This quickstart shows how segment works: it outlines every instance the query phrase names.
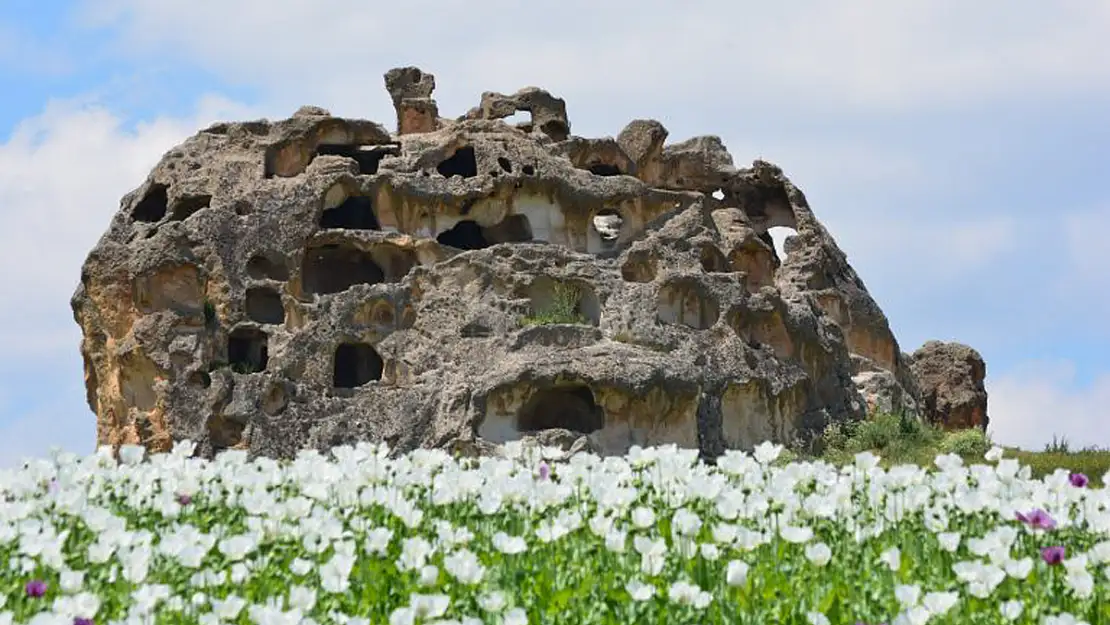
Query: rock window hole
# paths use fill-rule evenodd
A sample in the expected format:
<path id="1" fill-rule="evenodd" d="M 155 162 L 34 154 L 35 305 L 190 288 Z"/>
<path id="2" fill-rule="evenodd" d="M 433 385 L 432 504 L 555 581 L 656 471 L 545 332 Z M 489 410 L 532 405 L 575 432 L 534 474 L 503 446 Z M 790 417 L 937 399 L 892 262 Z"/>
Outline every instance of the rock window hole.
<path id="1" fill-rule="evenodd" d="M 265 253 L 252 256 L 249 260 L 246 267 L 249 277 L 259 280 L 266 279 L 281 281 L 285 281 L 289 279 L 289 272 L 283 260 L 275 255 Z"/>
<path id="2" fill-rule="evenodd" d="M 268 363 L 268 355 L 267 346 L 268 336 L 260 330 L 253 328 L 238 328 L 230 333 L 228 340 L 228 361 L 232 369 L 240 373 L 251 373 L 264 371 Z"/>
<path id="3" fill-rule="evenodd" d="M 330 294 L 344 291 L 358 284 L 376 284 L 384 281 L 384 272 L 369 253 L 347 245 L 333 244 L 325 244 L 307 249 L 304 259 L 302 277 L 305 294 Z"/>
<path id="4" fill-rule="evenodd" d="M 381 230 L 380 224 L 374 212 L 371 198 L 364 196 L 350 196 L 337 207 L 324 210 L 321 215 L 320 222 L 320 227 L 325 229 L 336 228 L 363 230 Z"/>
<path id="5" fill-rule="evenodd" d="M 797 235 L 797 231 L 793 228 L 785 226 L 776 226 L 767 229 L 767 234 L 773 243 L 773 248 L 780 262 L 785 261 L 788 255 L 788 247 L 794 247 L 788 244 L 788 240 Z"/>
<path id="6" fill-rule="evenodd" d="M 171 215 L 171 220 L 178 221 L 182 221 L 188 218 L 200 210 L 210 206 L 212 197 L 209 195 L 192 195 L 180 198 L 174 205 Z"/>
<path id="7" fill-rule="evenodd" d="M 521 170 L 524 175 L 530 176 L 535 174 L 535 168 L 531 165 L 524 165 Z"/>
<path id="8" fill-rule="evenodd" d="M 562 428 L 585 434 L 594 432 L 604 427 L 604 412 L 596 403 L 591 389 L 582 383 L 574 385 L 558 386 L 537 390 L 518 411 L 516 427 L 517 431 L 526 432 L 557 428 Z"/>
<path id="9" fill-rule="evenodd" d="M 602 250 L 610 250 L 614 248 L 619 238 L 623 222 L 623 218 L 618 210 L 607 208 L 598 212 L 591 220 L 593 228 L 600 238 L 600 246 Z"/>
<path id="10" fill-rule="evenodd" d="M 316 149 L 315 156 L 326 155 L 340 156 L 352 159 L 358 163 L 360 175 L 372 175 L 377 173 L 381 160 L 387 156 L 396 156 L 400 154 L 400 144 L 368 145 L 321 144 Z"/>
<path id="11" fill-rule="evenodd" d="M 475 152 L 473 147 L 469 146 L 465 146 L 457 149 L 454 154 L 437 165 L 437 172 L 444 177 L 449 178 L 456 175 L 467 178 L 476 176 L 478 172 Z"/>
<path id="12" fill-rule="evenodd" d="M 497 162 L 499 166 L 502 170 L 506 172 L 511 173 L 512 169 L 512 164 L 507 158 L 503 157 L 498 157 Z"/>
<path id="13" fill-rule="evenodd" d="M 248 317 L 259 323 L 268 324 L 280 324 L 284 322 L 285 314 L 284 308 L 280 294 L 272 289 L 264 287 L 253 287 L 246 290 L 246 309 Z"/>
<path id="14" fill-rule="evenodd" d="M 381 379 L 384 368 L 383 360 L 373 347 L 365 343 L 342 343 L 335 349 L 333 376 L 333 385 L 337 388 L 355 388 L 366 384 L 372 381 Z"/>
<path id="15" fill-rule="evenodd" d="M 526 110 L 517 110 L 511 115 L 510 115 L 500 119 L 508 125 L 523 129 L 526 132 L 530 132 L 534 122 L 531 112 Z"/>
<path id="16" fill-rule="evenodd" d="M 160 221 L 165 215 L 167 211 L 168 203 L 167 186 L 162 184 L 154 184 L 147 191 L 137 205 L 133 208 L 132 216 L 135 221 L 151 223 Z"/>

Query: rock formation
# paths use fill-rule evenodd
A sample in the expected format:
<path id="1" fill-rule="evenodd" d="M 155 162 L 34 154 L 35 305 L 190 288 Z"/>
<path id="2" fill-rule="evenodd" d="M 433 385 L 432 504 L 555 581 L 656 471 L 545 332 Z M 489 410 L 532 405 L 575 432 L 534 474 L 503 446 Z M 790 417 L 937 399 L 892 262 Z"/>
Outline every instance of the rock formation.
<path id="1" fill-rule="evenodd" d="M 955 429 L 977 427 L 985 430 L 989 423 L 987 412 L 987 394 L 985 387 L 986 365 L 980 354 L 970 346 L 951 342 L 934 341 L 928 341 L 912 355 L 911 370 L 917 382 L 922 403 L 922 413 L 927 419 L 947 429 Z"/>
<path id="2" fill-rule="evenodd" d="M 72 305 L 81 329 L 88 402 L 97 419 L 98 444 L 138 443 L 158 452 L 188 437 L 206 457 L 230 447 L 276 458 L 361 440 L 386 441 L 399 451 L 427 445 L 475 449 L 536 433 L 562 441 L 568 431 L 602 453 L 624 453 L 632 444 L 696 446 L 707 457 L 769 439 L 786 442 L 811 437 L 831 421 L 863 418 L 870 405 L 917 409 L 914 374 L 883 314 L 801 193 L 777 166 L 761 161 L 738 169 L 718 136 L 706 136 L 666 145 L 668 131 L 656 120 L 633 120 L 613 140 L 573 136 L 564 101 L 536 87 L 510 94 L 484 93 L 479 105 L 456 120 L 439 117 L 432 75 L 410 67 L 388 71 L 384 78 L 396 110 L 396 133 L 370 121 L 338 118 L 317 107 L 302 107 L 289 119 L 214 124 L 167 152 L 142 185 L 129 194 L 84 265 Z M 779 259 L 767 230 L 778 225 L 796 230 Z M 521 110 L 532 122 L 512 126 L 500 120 Z"/>

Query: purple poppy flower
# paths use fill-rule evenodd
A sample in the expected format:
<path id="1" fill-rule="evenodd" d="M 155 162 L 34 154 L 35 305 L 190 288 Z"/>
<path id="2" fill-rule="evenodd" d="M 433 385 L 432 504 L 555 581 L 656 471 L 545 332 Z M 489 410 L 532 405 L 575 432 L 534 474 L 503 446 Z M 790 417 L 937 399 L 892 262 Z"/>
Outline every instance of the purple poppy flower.
<path id="1" fill-rule="evenodd" d="M 1074 472 L 1069 475 L 1069 480 L 1072 486 L 1079 488 L 1083 488 L 1087 486 L 1089 482 L 1088 478 L 1085 474 L 1078 472 Z"/>
<path id="2" fill-rule="evenodd" d="M 1041 529 L 1050 530 L 1056 528 L 1056 522 L 1048 513 L 1041 509 L 1037 508 L 1026 514 L 1019 512 L 1016 513 L 1016 519 L 1036 529 Z"/>
<path id="3" fill-rule="evenodd" d="M 94 620 L 91 618 L 77 617 L 73 621 L 74 625 L 94 625 Z"/>
<path id="4" fill-rule="evenodd" d="M 185 493 L 179 493 L 177 497 L 177 501 L 180 505 L 185 506 L 191 503 L 192 499 L 190 495 Z"/>
<path id="5" fill-rule="evenodd" d="M 44 596 L 48 587 L 46 581 L 37 579 L 26 582 L 25 591 L 27 596 L 36 598 Z"/>
<path id="6" fill-rule="evenodd" d="M 545 480 L 549 479 L 550 475 L 550 468 L 545 461 L 540 463 L 539 470 L 539 476 L 541 480 Z"/>
<path id="7" fill-rule="evenodd" d="M 1047 564 L 1051 565 L 1059 565 L 1066 557 L 1065 547 L 1061 546 L 1049 546 L 1051 547 L 1046 547 L 1041 550 L 1042 557 Z"/>

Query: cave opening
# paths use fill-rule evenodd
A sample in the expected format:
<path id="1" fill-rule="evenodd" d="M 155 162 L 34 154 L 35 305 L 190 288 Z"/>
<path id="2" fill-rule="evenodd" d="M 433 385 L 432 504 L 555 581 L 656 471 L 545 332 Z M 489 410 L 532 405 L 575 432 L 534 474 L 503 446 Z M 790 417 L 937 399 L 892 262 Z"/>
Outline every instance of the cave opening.
<path id="1" fill-rule="evenodd" d="M 245 327 L 233 330 L 228 337 L 228 361 L 233 370 L 242 373 L 251 373 L 264 371 L 268 363 L 268 352 L 267 347 L 268 337 L 266 333 L 256 328 Z"/>
<path id="2" fill-rule="evenodd" d="M 492 245 L 486 238 L 480 225 L 475 220 L 462 220 L 449 229 L 441 233 L 436 237 L 436 241 L 442 245 L 453 247 L 462 250 L 474 250 L 483 249 Z"/>
<path id="3" fill-rule="evenodd" d="M 365 230 L 381 230 L 380 224 L 374 212 L 372 198 L 365 196 L 350 196 L 336 207 L 323 210 L 320 219 L 320 227 L 327 229 L 335 228 Z"/>
<path id="4" fill-rule="evenodd" d="M 617 166 L 606 163 L 595 163 L 588 166 L 587 168 L 592 174 L 600 176 L 614 176 L 623 175 L 623 172 Z"/>
<path id="5" fill-rule="evenodd" d="M 331 243 L 312 247 L 306 251 L 302 274 L 303 286 L 305 294 L 330 294 L 344 291 L 358 284 L 375 284 L 383 282 L 385 277 L 382 269 L 373 259 L 370 253 L 348 245 Z"/>
<path id="6" fill-rule="evenodd" d="M 337 346 L 334 357 L 333 384 L 336 388 L 344 388 L 348 389 L 362 386 L 372 381 L 381 379 L 385 365 L 381 357 L 371 345 L 364 343 L 344 342 Z"/>
<path id="7" fill-rule="evenodd" d="M 400 145 L 396 143 L 373 145 L 325 144 L 318 145 L 314 156 L 329 155 L 341 156 L 352 159 L 358 163 L 360 175 L 372 175 L 377 173 L 381 160 L 387 156 L 396 156 L 400 154 Z"/>
<path id="8" fill-rule="evenodd" d="M 268 252 L 253 255 L 248 261 L 246 268 L 249 276 L 254 279 L 269 279 L 279 281 L 287 281 L 289 278 L 289 271 L 285 264 L 284 260 L 277 254 Z"/>
<path id="9" fill-rule="evenodd" d="M 438 173 L 447 178 L 457 175 L 466 178 L 477 176 L 478 171 L 475 151 L 472 146 L 464 146 L 457 149 L 451 156 L 439 163 L 436 168 Z"/>
<path id="10" fill-rule="evenodd" d="M 541 389 L 535 392 L 520 408 L 517 415 L 516 430 L 524 432 L 556 428 L 562 428 L 586 434 L 599 430 L 604 426 L 604 411 L 596 402 L 591 390 L 586 384 L 568 384 Z"/>
<path id="11" fill-rule="evenodd" d="M 190 195 L 179 198 L 174 204 L 171 216 L 171 220 L 178 221 L 183 221 L 200 210 L 210 206 L 212 197 L 211 195 L 202 194 L 200 195 Z"/>
<path id="12" fill-rule="evenodd" d="M 132 217 L 135 221 L 151 223 L 158 222 L 165 216 L 168 206 L 168 189 L 167 185 L 159 184 L 153 184 L 134 208 L 132 212 Z"/>
<path id="13" fill-rule="evenodd" d="M 279 293 L 269 287 L 251 287 L 246 290 L 246 311 L 249 318 L 259 323 L 268 324 L 280 324 L 284 322 L 285 314 L 283 303 Z"/>

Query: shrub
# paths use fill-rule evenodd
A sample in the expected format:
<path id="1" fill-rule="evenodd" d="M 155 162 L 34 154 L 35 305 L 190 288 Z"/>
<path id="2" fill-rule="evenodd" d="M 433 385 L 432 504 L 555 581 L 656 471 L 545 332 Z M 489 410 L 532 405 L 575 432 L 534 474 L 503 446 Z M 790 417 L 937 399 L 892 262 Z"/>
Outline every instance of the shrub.
<path id="1" fill-rule="evenodd" d="M 573 285 L 562 283 L 556 283 L 551 304 L 543 310 L 538 311 L 534 314 L 522 318 L 521 322 L 525 325 L 572 324 L 584 324 L 589 323 L 579 311 L 581 296 L 580 290 Z"/>
<path id="2" fill-rule="evenodd" d="M 938 451 L 942 453 L 952 453 L 965 458 L 973 458 L 980 459 L 992 447 L 992 442 L 983 430 L 976 428 L 969 428 L 946 433 L 939 444 Z"/>

